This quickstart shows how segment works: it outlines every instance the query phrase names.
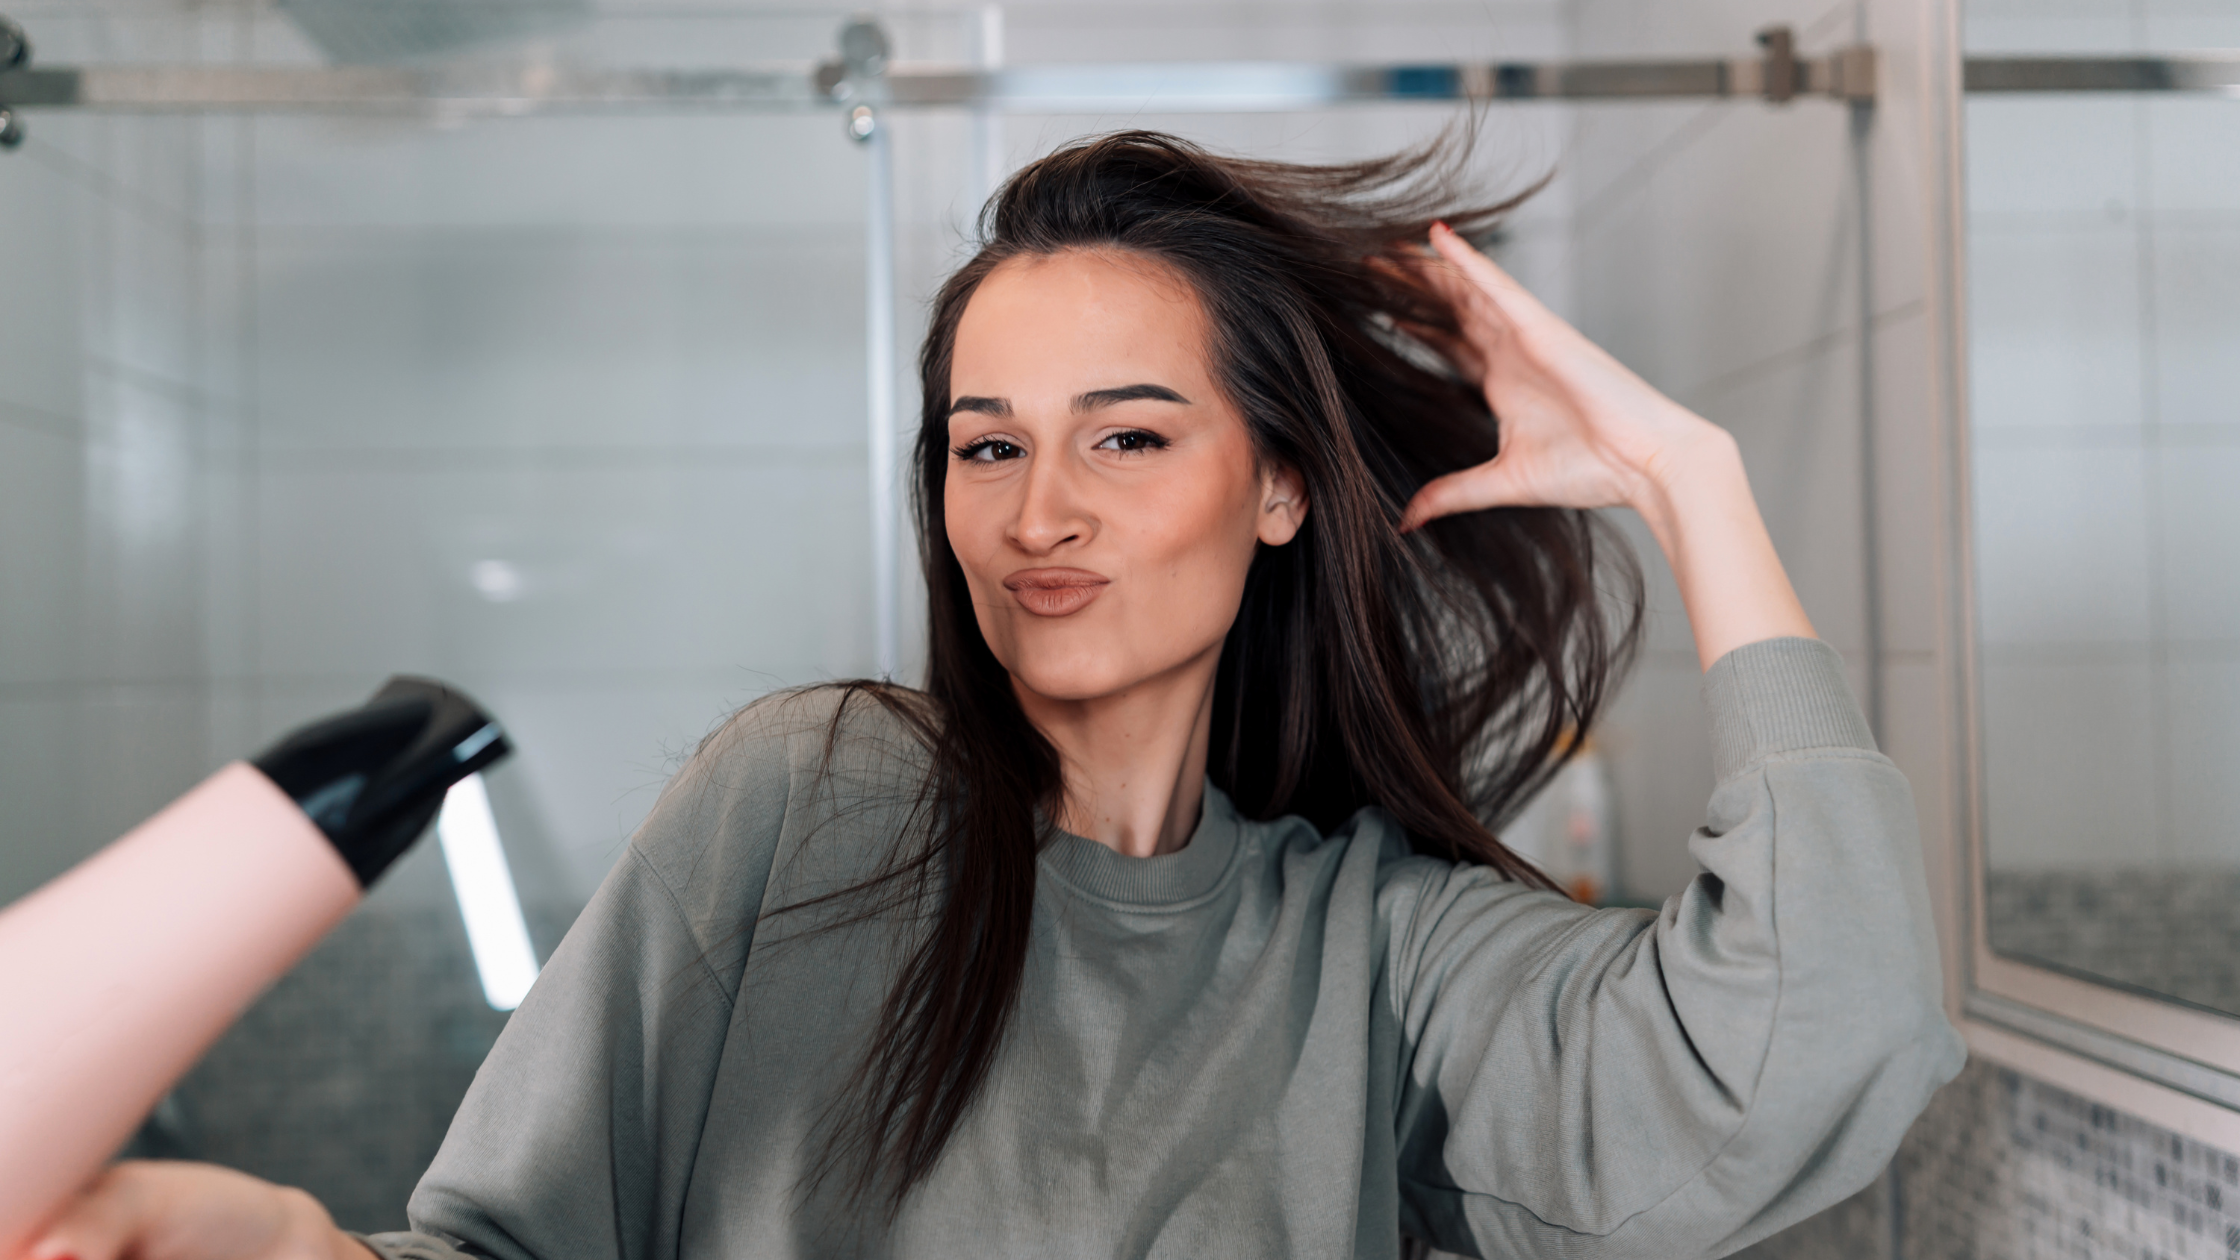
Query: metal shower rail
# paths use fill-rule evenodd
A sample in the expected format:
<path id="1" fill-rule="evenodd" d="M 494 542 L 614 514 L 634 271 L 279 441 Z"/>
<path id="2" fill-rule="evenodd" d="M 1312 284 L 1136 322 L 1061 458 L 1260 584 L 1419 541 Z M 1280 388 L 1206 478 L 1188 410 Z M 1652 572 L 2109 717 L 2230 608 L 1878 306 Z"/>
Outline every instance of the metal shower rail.
<path id="1" fill-rule="evenodd" d="M 777 64 L 714 70 L 606 69 L 541 62 L 413 67 L 119 66 L 29 67 L 22 32 L 0 30 L 0 107 L 118 112 L 441 112 L 510 115 L 556 112 L 805 111 L 837 106 L 909 109 L 974 107 L 1023 112 L 1157 111 L 1162 112 L 1278 111 L 1365 103 L 1752 97 L 1782 103 L 1802 96 L 1868 102 L 1874 95 L 1875 52 L 1859 44 L 1816 57 L 1798 56 L 1791 29 L 1777 25 L 1759 33 L 1760 56 L 1721 59 L 1365 65 L 1265 62 L 1096 63 L 989 67 L 887 61 L 884 35 L 875 24 L 858 20 L 842 32 L 840 56 L 821 63 Z"/>
<path id="2" fill-rule="evenodd" d="M 1967 93 L 2074 93 L 2082 92 L 2183 93 L 2218 93 L 2240 97 L 2240 50 L 2181 54 L 2055 57 L 2029 56 L 1970 57 L 1964 62 L 1963 87 Z"/>

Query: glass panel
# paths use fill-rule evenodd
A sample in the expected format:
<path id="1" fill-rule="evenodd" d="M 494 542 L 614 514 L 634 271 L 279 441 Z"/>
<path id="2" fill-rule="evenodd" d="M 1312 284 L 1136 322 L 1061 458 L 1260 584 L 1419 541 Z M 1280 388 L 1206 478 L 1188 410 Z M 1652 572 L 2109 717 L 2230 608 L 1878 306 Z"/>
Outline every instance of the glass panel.
<path id="1" fill-rule="evenodd" d="M 865 157 L 831 114 L 497 118 L 105 116 L 31 113 L 27 144 L 0 163 L 0 613 L 0 905 L 34 888 L 210 772 L 306 719 L 363 701 L 390 673 L 424 673 L 461 685 L 509 725 L 518 754 L 487 777 L 489 800 L 539 957 L 548 954 L 677 764 L 724 714 L 775 686 L 870 672 L 865 410 Z M 504 1017 L 484 1000 L 440 847 L 418 846 L 335 936 L 265 998 L 168 1100 L 136 1149 L 215 1160 L 311 1190 L 351 1229 L 402 1228 L 404 1203 Z M 42 64 L 297 62 L 402 51 L 429 32 L 360 32 L 324 51 L 282 6 L 70 6 L 16 7 Z M 479 31 L 462 56 L 684 67 L 826 56 L 841 14 L 751 19 L 683 11 L 598 19 L 556 3 L 535 32 Z M 919 164 L 905 219 L 952 230 L 964 142 L 951 138 L 954 171 Z M 896 25 L 906 55 L 955 57 L 956 18 L 933 14 Z M 925 272 L 953 254 L 953 233 L 908 255 Z"/>
<path id="2" fill-rule="evenodd" d="M 2240 1013 L 2240 493 L 2240 180 L 2229 155 L 2240 142 L 2240 102 L 2212 96 L 2101 95 L 1974 97 L 1967 105 L 1971 413 L 1991 948 L 2002 954 L 2227 1012 Z M 2109 2 L 2059 7 L 1979 0 L 1968 7 L 1968 53 L 2095 54 L 2240 46 L 2240 15 Z"/>

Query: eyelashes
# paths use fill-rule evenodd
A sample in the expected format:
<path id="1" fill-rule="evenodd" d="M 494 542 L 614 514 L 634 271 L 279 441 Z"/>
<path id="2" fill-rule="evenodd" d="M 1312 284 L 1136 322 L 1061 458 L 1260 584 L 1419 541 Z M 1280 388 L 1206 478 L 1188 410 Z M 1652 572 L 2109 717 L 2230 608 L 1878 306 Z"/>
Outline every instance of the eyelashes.
<path id="1" fill-rule="evenodd" d="M 990 436 L 957 446 L 952 453 L 959 460 L 969 462 L 1000 462 L 1022 457 L 1027 452 L 1017 444 L 1004 438 Z M 1170 445 L 1168 439 L 1146 430 L 1130 429 L 1110 434 L 1099 441 L 1094 448 L 1124 454 L 1136 454 L 1165 449 Z"/>
<path id="2" fill-rule="evenodd" d="M 999 438 L 987 437 L 953 448 L 953 453 L 957 459 L 969 462 L 993 462 L 1017 458 L 1025 452 L 1015 444 Z"/>
<path id="3" fill-rule="evenodd" d="M 1097 443 L 1097 449 L 1109 449 L 1125 453 L 1135 453 L 1144 451 L 1164 449 L 1170 444 L 1165 438 L 1145 430 L 1125 430 L 1108 436 Z"/>

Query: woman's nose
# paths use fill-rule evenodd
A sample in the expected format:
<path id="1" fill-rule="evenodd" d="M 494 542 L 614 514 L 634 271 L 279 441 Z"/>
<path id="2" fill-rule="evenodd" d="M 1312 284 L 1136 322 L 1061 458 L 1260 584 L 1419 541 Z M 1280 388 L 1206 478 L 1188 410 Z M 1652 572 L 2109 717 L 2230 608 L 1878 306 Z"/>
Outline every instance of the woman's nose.
<path id="1" fill-rule="evenodd" d="M 1072 542 L 1085 542 L 1093 533 L 1093 525 L 1078 492 L 1080 488 L 1064 458 L 1037 456 L 1032 458 L 1025 483 L 1024 494 L 1010 532 L 1015 543 L 1030 554 L 1045 554 Z"/>

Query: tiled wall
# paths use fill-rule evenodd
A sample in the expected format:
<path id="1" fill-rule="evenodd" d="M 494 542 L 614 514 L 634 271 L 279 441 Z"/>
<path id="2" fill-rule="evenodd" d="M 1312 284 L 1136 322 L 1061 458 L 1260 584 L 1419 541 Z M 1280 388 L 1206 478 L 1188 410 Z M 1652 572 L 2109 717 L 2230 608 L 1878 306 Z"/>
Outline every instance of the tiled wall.
<path id="1" fill-rule="evenodd" d="M 1581 327 L 1656 386 L 1736 435 L 1769 527 L 1816 628 L 1852 662 L 1854 689 L 1866 697 L 1866 583 L 1862 493 L 1862 302 L 1870 302 L 1882 366 L 1917 355 L 1924 334 L 1924 275 L 1886 265 L 1863 296 L 1852 118 L 1842 105 L 1812 99 L 1777 108 L 1745 100 L 1582 105 L 1567 163 L 1574 199 L 1568 242 Z M 1634 899 L 1653 901 L 1678 890 L 1696 873 L 1684 843 L 1712 790 L 1711 758 L 1700 699 L 1701 668 L 1677 590 L 1652 541 L 1630 513 L 1618 513 L 1652 570 L 1652 617 L 1645 657 L 1620 696 L 1602 735 L 1617 796 L 1621 888 Z M 1786 21 L 1809 52 L 1852 40 L 1859 13 L 1853 4 L 1576 0 L 1570 7 L 1574 47 L 1582 57 L 1744 56 L 1761 26 Z M 1912 628 L 1885 610 L 1885 633 Z"/>
<path id="2" fill-rule="evenodd" d="M 213 125 L 209 268 L 231 280 L 221 326 L 249 428 L 227 497 L 240 545 L 224 578 L 246 611 L 214 699 L 242 747 L 368 693 L 391 671 L 426 672 L 462 685 L 507 722 L 519 753 L 494 776 L 494 810 L 516 865 L 556 897 L 580 899 L 597 883 L 674 762 L 721 714 L 773 686 L 868 670 L 862 423 L 861 160 L 822 117 L 436 119 L 292 117 Z M 699 57 L 814 55 L 805 23 L 703 20 L 669 40 Z M 237 39 L 267 62 L 317 57 L 280 11 L 247 12 Z M 562 35 L 554 55 L 618 56 L 635 28 L 600 22 Z"/>
<path id="3" fill-rule="evenodd" d="M 1992 864 L 2003 869 L 2240 865 L 2240 777 L 2230 773 L 2231 750 L 2240 740 L 2240 452 L 2240 186 L 2240 113 L 2217 97 L 1975 98 L 1966 108 L 1972 411 L 1989 844 Z M 2081 0 L 2056 7 L 2013 0 L 1976 0 L 1967 7 L 1967 47 L 1984 53 L 2172 51 L 2240 45 L 2240 11 L 2229 5 L 2157 0 Z"/>
<path id="4" fill-rule="evenodd" d="M 68 116 L 30 113 L 24 146 L 0 159 L 0 499 L 0 829 L 0 904 L 38 884 L 195 781 L 207 765 L 206 626 L 210 611 L 200 573 L 211 556 L 204 469 L 225 423 L 200 380 L 198 168 L 194 126 L 180 119 Z M 195 23 L 171 10 L 110 21 L 71 4 L 33 2 L 8 8 L 31 31 L 41 59 L 193 59 Z"/>
<path id="5" fill-rule="evenodd" d="M 1990 944 L 1999 953 L 2122 984 L 2240 1016 L 2240 870 L 2231 864 L 2177 866 L 2040 868 L 1990 871 L 1985 892 Z"/>
<path id="6" fill-rule="evenodd" d="M 1886 1175 L 1862 1194 L 1741 1254 L 1749 1260 L 2228 1260 L 2240 1251 L 2240 1154 L 2211 1148 L 2013 1072 L 1978 1062 L 1945 1088 L 1905 1141 Z"/>

